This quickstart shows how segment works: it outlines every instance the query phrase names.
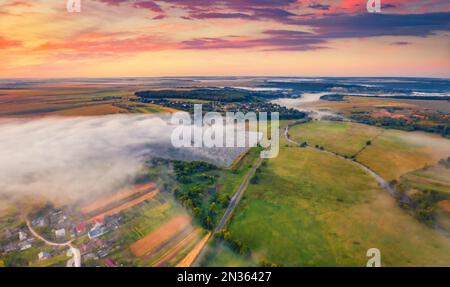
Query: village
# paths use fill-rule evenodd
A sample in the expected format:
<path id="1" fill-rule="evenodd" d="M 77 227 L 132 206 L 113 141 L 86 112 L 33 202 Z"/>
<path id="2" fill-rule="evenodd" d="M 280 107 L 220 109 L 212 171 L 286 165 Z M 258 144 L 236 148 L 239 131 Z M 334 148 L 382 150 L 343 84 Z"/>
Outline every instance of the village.
<path id="1" fill-rule="evenodd" d="M 6 228 L 2 237 L 0 252 L 5 256 L 15 253 L 25 252 L 31 249 L 42 249 L 38 253 L 37 258 L 27 258 L 31 261 L 37 261 L 38 265 L 45 265 L 45 261 L 50 261 L 54 258 L 61 259 L 62 263 L 65 259 L 69 260 L 73 255 L 70 248 L 68 251 L 65 246 L 72 242 L 76 242 L 81 255 L 81 261 L 85 264 L 90 262 L 88 261 L 103 259 L 105 266 L 113 267 L 117 265 L 113 260 L 107 257 L 112 250 L 117 247 L 117 236 L 106 240 L 101 239 L 100 237 L 117 229 L 120 226 L 121 216 L 117 214 L 94 219 L 90 221 L 76 221 L 76 219 L 81 217 L 68 207 L 56 208 L 50 204 L 35 213 L 30 215 L 28 224 L 21 223 L 17 228 Z M 36 239 L 36 235 L 40 237 Z"/>

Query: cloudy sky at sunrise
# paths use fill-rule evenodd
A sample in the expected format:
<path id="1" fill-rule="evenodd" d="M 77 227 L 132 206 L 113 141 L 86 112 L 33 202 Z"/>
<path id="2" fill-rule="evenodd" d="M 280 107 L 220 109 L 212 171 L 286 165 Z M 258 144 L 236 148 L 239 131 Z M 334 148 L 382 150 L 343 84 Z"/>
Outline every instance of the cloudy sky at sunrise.
<path id="1" fill-rule="evenodd" d="M 382 0 L 382 14 L 369 14 L 366 10 L 366 0 L 245 0 L 227 0 L 217 1 L 195 0 L 82 0 L 82 13 L 67 13 L 65 0 L 0 0 L 0 77 L 72 77 L 161 76 L 278 75 L 295 76 L 417 76 L 450 77 L 450 2 L 446 0 Z"/>

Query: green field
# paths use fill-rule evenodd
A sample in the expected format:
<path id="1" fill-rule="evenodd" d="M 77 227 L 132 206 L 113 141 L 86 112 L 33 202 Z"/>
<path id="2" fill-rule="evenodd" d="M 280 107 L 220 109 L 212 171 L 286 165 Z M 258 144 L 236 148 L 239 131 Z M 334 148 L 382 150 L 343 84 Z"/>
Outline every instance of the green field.
<path id="1" fill-rule="evenodd" d="M 204 261 L 203 266 L 212 267 L 225 267 L 223 266 L 232 267 L 257 267 L 258 265 L 252 258 L 238 255 L 230 248 L 223 242 L 214 241 L 209 247 L 208 253 Z"/>
<path id="2" fill-rule="evenodd" d="M 423 169 L 411 172 L 406 174 L 401 177 L 397 184 L 397 190 L 405 193 L 415 202 L 411 207 L 417 217 L 427 219 L 431 217 L 430 221 L 449 231 L 450 229 L 450 166 L 448 161 L 442 161 L 441 163 L 434 166 L 427 167 Z"/>
<path id="3" fill-rule="evenodd" d="M 436 164 L 439 160 L 450 156 L 450 140 L 441 137 L 436 135 L 419 132 L 409 132 L 394 130 L 386 130 L 383 134 L 373 141 L 372 145 L 368 147 L 357 156 L 356 159 L 371 168 L 387 180 L 392 180 L 397 179 L 403 174 L 416 170 L 424 168 L 426 166 Z"/>
<path id="4" fill-rule="evenodd" d="M 247 154 L 239 161 L 233 169 L 227 169 L 221 170 L 220 175 L 217 181 L 218 193 L 219 198 L 231 198 L 241 183 L 243 179 L 248 173 L 258 157 L 260 156 L 261 149 L 257 148 L 252 148 L 254 149 L 249 150 Z"/>
<path id="5" fill-rule="evenodd" d="M 250 249 L 254 265 L 264 261 L 286 266 L 364 266 L 367 260 L 366 253 L 367 249 L 374 247 L 381 249 L 383 266 L 450 265 L 450 240 L 431 229 L 421 224 L 398 207 L 394 200 L 384 191 L 380 190 L 376 182 L 356 165 L 328 154 L 321 153 L 313 150 L 294 147 L 286 147 L 281 149 L 279 156 L 269 161 L 267 166 L 262 169 L 260 183 L 250 185 L 229 226 L 232 238 L 240 241 Z M 235 264 L 236 260 L 243 260 L 239 255 L 230 256 L 228 251 L 209 258 L 204 264 L 210 266 Z"/>
<path id="6" fill-rule="evenodd" d="M 437 164 L 439 165 L 432 166 L 403 175 L 398 183 L 406 189 L 414 189 L 435 191 L 450 196 L 450 168 L 443 166 L 445 165 Z"/>
<path id="7" fill-rule="evenodd" d="M 311 146 L 319 145 L 330 151 L 351 157 L 356 154 L 365 147 L 367 141 L 372 140 L 380 134 L 383 130 L 375 127 L 347 122 L 337 122 L 313 121 L 305 124 L 293 126 L 289 129 L 289 133 L 292 139 L 297 142 L 306 142 Z"/>
<path id="8" fill-rule="evenodd" d="M 396 130 L 389 130 L 361 124 L 346 122 L 333 122 L 316 121 L 294 126 L 288 130 L 292 139 L 298 142 L 306 142 L 311 146 L 320 146 L 327 150 L 349 157 L 355 156 L 356 160 L 364 164 L 372 169 L 388 181 L 397 179 L 403 174 L 419 169 L 421 169 L 427 165 L 435 165 L 440 159 L 450 157 L 450 140 L 441 137 L 436 135 L 420 132 L 408 132 Z M 367 141 L 370 141 L 370 145 L 367 145 Z"/>

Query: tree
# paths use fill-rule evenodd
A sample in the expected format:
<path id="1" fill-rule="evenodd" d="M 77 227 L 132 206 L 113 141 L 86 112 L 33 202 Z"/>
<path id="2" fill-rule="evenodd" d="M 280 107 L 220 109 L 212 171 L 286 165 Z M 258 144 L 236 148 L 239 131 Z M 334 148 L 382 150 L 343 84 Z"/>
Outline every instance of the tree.
<path id="1" fill-rule="evenodd" d="M 211 214 L 215 214 L 217 211 L 216 203 L 214 202 L 213 201 L 210 205 L 209 209 Z"/>

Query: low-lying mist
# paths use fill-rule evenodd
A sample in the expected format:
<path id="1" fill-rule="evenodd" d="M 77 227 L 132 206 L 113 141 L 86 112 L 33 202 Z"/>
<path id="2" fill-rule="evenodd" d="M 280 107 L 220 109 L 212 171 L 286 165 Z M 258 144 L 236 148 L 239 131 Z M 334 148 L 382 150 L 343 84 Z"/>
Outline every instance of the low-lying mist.
<path id="1" fill-rule="evenodd" d="M 0 121 L 0 200 L 15 200 L 31 195 L 42 196 L 50 200 L 55 199 L 73 202 L 82 199 L 86 200 L 97 195 L 117 190 L 133 183 L 136 176 L 142 169 L 147 161 L 153 157 L 161 157 L 190 160 L 206 160 L 221 166 L 229 165 L 237 156 L 243 152 L 245 148 L 174 148 L 171 143 L 171 132 L 174 127 L 169 124 L 169 118 L 145 115 L 113 115 L 109 116 L 65 118 L 11 119 Z"/>

